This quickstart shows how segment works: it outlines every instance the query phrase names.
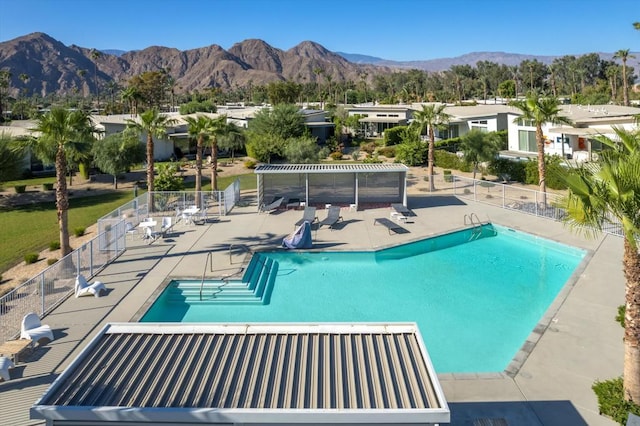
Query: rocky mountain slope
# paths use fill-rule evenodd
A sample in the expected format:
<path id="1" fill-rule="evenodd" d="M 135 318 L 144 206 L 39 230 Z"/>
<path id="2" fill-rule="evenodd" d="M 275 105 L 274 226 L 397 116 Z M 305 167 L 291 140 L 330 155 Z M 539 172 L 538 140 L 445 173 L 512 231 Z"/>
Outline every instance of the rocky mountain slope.
<path id="1" fill-rule="evenodd" d="M 138 51 L 127 52 L 116 55 L 102 52 L 99 58 L 93 60 L 92 49 L 73 45 L 67 46 L 44 33 L 34 33 L 0 43 L 0 68 L 11 72 L 10 92 L 15 96 L 19 94 L 38 94 L 43 96 L 50 93 L 70 93 L 75 91 L 86 94 L 95 93 L 96 79 L 101 88 L 111 81 L 124 85 L 129 78 L 147 71 L 166 71 L 174 80 L 176 93 L 218 87 L 225 89 L 245 86 L 249 84 L 262 85 L 274 81 L 293 80 L 299 82 L 325 82 L 328 76 L 334 82 L 349 80 L 357 81 L 362 74 L 371 80 L 376 73 L 388 72 L 389 68 L 375 66 L 368 64 L 355 64 L 311 41 L 305 41 L 286 51 L 271 46 L 262 40 L 250 39 L 236 44 L 228 51 L 215 44 L 206 47 L 182 51 L 174 48 L 154 46 Z"/>

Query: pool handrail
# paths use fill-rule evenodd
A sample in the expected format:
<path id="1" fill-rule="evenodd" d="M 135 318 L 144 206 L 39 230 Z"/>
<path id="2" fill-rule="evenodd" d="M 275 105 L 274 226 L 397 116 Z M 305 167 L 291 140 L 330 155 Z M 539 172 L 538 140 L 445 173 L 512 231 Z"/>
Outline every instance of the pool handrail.
<path id="1" fill-rule="evenodd" d="M 205 266 L 202 274 L 201 283 L 199 291 L 199 300 L 202 301 L 202 295 L 204 280 L 205 279 L 207 263 L 211 264 L 210 265 L 210 272 L 213 272 L 213 251 L 212 253 L 211 251 L 207 253 L 207 257 L 205 261 Z"/>

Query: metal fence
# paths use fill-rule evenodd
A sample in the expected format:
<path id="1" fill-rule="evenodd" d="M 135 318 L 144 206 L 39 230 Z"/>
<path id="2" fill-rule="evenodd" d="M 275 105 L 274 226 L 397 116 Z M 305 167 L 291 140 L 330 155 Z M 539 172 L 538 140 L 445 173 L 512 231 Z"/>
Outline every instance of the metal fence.
<path id="1" fill-rule="evenodd" d="M 82 246 L 0 298 L 0 343 L 10 339 L 19 334 L 22 318 L 28 313 L 33 312 L 42 317 L 73 293 L 76 276 L 81 273 L 89 280 L 120 255 L 126 248 L 126 221 L 138 223 L 148 216 L 174 216 L 177 210 L 193 204 L 201 207 L 200 218 L 207 218 L 214 215 L 226 215 L 240 199 L 240 181 L 236 180 L 223 191 L 181 192 L 161 192 L 145 193 L 126 203 L 98 220 L 98 235 Z"/>
<path id="2" fill-rule="evenodd" d="M 563 220 L 566 216 L 565 210 L 561 207 L 563 196 L 556 194 L 542 192 L 507 184 L 456 176 L 452 176 L 446 179 L 451 186 L 452 191 L 457 197 L 487 204 L 540 217 L 543 217 L 558 221 Z M 615 218 L 611 217 L 604 223 L 602 228 L 605 233 L 618 236 L 623 236 L 621 225 Z"/>
<path id="3" fill-rule="evenodd" d="M 121 254 L 125 248 L 125 232 L 124 221 L 120 220 L 111 227 L 49 267 L 0 298 L 0 342 L 7 341 L 19 333 L 23 317 L 28 313 L 33 312 L 42 317 L 53 309 L 74 291 L 75 279 L 79 273 L 90 279 Z"/>
<path id="4" fill-rule="evenodd" d="M 98 220 L 98 232 L 102 232 L 120 221 L 125 220 L 135 226 L 144 219 L 150 217 L 173 217 L 176 221 L 180 220 L 180 212 L 190 206 L 198 206 L 200 210 L 197 215 L 192 217 L 196 220 L 206 220 L 213 217 L 226 215 L 240 199 L 240 181 L 237 179 L 222 191 L 156 191 L 144 193 L 133 200 L 116 209 Z"/>

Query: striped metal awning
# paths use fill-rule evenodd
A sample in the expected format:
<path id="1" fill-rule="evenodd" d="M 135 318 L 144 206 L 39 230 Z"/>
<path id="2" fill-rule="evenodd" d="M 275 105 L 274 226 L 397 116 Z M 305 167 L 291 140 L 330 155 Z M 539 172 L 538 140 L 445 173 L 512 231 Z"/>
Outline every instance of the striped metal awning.
<path id="1" fill-rule="evenodd" d="M 124 323 L 107 325 L 53 384 L 31 410 L 32 417 L 70 421 L 157 421 L 228 423 L 363 423 L 448 423 L 451 415 L 416 324 L 177 324 Z"/>
<path id="2" fill-rule="evenodd" d="M 257 174 L 273 174 L 296 173 L 360 173 L 383 172 L 406 172 L 409 170 L 406 165 L 395 163 L 370 163 L 368 164 L 262 164 L 258 165 L 254 171 Z"/>

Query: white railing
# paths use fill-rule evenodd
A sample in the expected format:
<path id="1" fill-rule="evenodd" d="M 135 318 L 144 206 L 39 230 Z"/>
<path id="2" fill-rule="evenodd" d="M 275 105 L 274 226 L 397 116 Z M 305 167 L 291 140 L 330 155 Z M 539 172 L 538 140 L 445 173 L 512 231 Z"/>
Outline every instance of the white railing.
<path id="1" fill-rule="evenodd" d="M 20 330 L 22 318 L 28 313 L 33 312 L 42 317 L 53 309 L 74 291 L 75 279 L 79 273 L 89 279 L 98 273 L 122 253 L 125 248 L 125 222 L 121 220 L 97 236 L 55 263 L 0 298 L 0 343 L 8 340 L 17 335 Z"/>
<path id="2" fill-rule="evenodd" d="M 214 214 L 226 215 L 240 199 L 240 181 L 237 179 L 223 191 L 179 192 L 156 192 L 143 194 L 121 206 L 98 220 L 98 235 L 93 239 L 0 298 L 0 343 L 10 339 L 19 333 L 22 319 L 29 312 L 37 313 L 41 317 L 57 306 L 73 292 L 76 275 L 81 274 L 90 279 L 114 260 L 126 249 L 126 221 L 132 221 L 136 225 L 144 218 L 150 216 L 173 216 L 176 208 L 200 204 L 203 217 Z M 149 209 L 150 200 L 153 200 L 153 209 Z"/>
<path id="3" fill-rule="evenodd" d="M 545 193 L 508 184 L 501 183 L 456 176 L 450 176 L 449 181 L 450 188 L 457 197 L 496 206 L 506 209 L 559 221 L 565 219 L 566 213 L 562 206 L 562 196 L 554 193 Z M 603 232 L 618 236 L 623 236 L 621 226 L 615 218 L 611 218 L 603 225 Z"/>

